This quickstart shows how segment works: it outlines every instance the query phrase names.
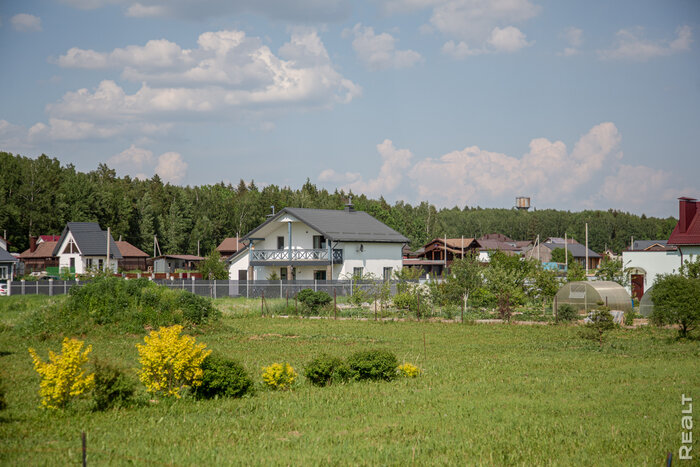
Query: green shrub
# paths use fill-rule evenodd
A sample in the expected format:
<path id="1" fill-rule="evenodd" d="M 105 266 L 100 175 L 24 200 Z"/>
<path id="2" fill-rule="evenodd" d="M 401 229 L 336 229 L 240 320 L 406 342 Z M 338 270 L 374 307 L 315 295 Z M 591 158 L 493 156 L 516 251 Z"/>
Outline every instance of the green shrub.
<path id="1" fill-rule="evenodd" d="M 563 304 L 559 306 L 557 313 L 557 321 L 562 322 L 569 322 L 574 321 L 578 319 L 578 311 L 575 307 L 570 304 Z"/>
<path id="2" fill-rule="evenodd" d="M 409 292 L 404 292 L 402 293 L 398 293 L 393 297 L 392 301 L 395 308 L 402 310 L 406 310 L 415 311 L 417 308 L 417 297 Z"/>
<path id="3" fill-rule="evenodd" d="M 303 289 L 298 293 L 296 297 L 299 302 L 309 310 L 312 312 L 317 312 L 321 308 L 329 304 L 332 300 L 329 294 L 324 291 L 319 291 L 315 292 L 311 289 Z"/>
<path id="4" fill-rule="evenodd" d="M 46 336 L 52 334 L 85 334 L 96 326 L 112 326 L 124 332 L 141 333 L 147 328 L 157 328 L 176 324 L 191 325 L 200 325 L 214 322 L 220 318 L 220 311 L 216 309 L 210 299 L 197 296 L 187 291 L 160 286 L 145 278 L 126 280 L 117 277 L 97 276 L 82 287 L 73 287 L 65 300 L 34 310 L 19 327 L 29 334 Z"/>
<path id="5" fill-rule="evenodd" d="M 441 311 L 443 315 L 446 319 L 451 320 L 455 318 L 461 311 L 460 307 L 457 306 L 453 304 L 449 304 L 444 306 L 443 306 Z"/>
<path id="6" fill-rule="evenodd" d="M 624 312 L 624 324 L 627 326 L 631 326 L 634 324 L 634 320 L 636 316 L 636 313 L 633 308 Z"/>
<path id="7" fill-rule="evenodd" d="M 201 366 L 203 374 L 200 386 L 198 386 L 195 392 L 196 397 L 201 398 L 228 397 L 241 397 L 253 391 L 253 382 L 242 365 L 236 361 L 232 360 L 216 355 L 210 354 L 203 362 Z"/>
<path id="8" fill-rule="evenodd" d="M 396 370 L 398 365 L 398 361 L 396 355 L 388 350 L 376 349 L 372 350 L 360 351 L 351 355 L 347 361 L 347 370 L 349 378 L 356 380 L 384 380 L 389 381 L 395 378 L 397 374 Z"/>
<path id="9" fill-rule="evenodd" d="M 311 383 L 317 386 L 325 386 L 335 382 L 343 381 L 347 379 L 347 369 L 342 359 L 325 354 L 321 354 L 306 365 L 304 375 Z"/>
<path id="10" fill-rule="evenodd" d="M 104 361 L 96 360 L 94 364 L 95 370 L 95 384 L 93 392 L 94 410 L 103 411 L 115 407 L 125 407 L 129 405 L 135 392 L 136 383 L 124 373 L 124 371 L 118 367 Z"/>

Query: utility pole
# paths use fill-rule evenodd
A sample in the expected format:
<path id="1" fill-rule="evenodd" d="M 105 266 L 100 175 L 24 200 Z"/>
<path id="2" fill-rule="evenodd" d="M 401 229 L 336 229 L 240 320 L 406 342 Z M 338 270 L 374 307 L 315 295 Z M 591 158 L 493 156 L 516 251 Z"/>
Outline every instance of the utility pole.
<path id="1" fill-rule="evenodd" d="M 565 231 L 565 238 L 564 236 L 565 242 L 565 267 L 568 272 L 568 243 L 567 234 Z"/>
<path id="2" fill-rule="evenodd" d="M 109 264 L 110 266 L 110 246 L 111 232 L 110 227 L 108 227 L 107 232 L 107 246 L 106 253 L 107 251 L 107 256 L 105 264 L 105 272 L 109 271 L 110 269 Z"/>
<path id="3" fill-rule="evenodd" d="M 588 251 L 588 225 L 586 222 L 585 227 L 585 243 L 586 251 L 585 258 L 586 266 L 585 271 L 587 277 L 588 275 L 588 268 L 589 264 Z"/>

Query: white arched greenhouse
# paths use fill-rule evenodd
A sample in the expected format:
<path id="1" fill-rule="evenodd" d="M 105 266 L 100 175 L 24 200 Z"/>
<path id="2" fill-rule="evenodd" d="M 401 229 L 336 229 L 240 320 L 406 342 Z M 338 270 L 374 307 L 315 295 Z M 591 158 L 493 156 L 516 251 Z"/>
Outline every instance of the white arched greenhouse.
<path id="1" fill-rule="evenodd" d="M 653 289 L 653 285 L 652 287 L 648 288 L 642 297 L 639 304 L 639 312 L 644 318 L 648 318 L 652 315 L 654 307 L 652 300 L 651 295 Z"/>
<path id="2" fill-rule="evenodd" d="M 599 301 L 614 310 L 628 311 L 632 309 L 632 301 L 630 296 L 626 289 L 616 282 L 608 281 L 579 281 L 568 283 L 562 286 L 557 293 L 555 297 L 555 303 L 560 306 L 564 304 L 569 304 L 580 310 L 588 311 L 597 308 Z"/>

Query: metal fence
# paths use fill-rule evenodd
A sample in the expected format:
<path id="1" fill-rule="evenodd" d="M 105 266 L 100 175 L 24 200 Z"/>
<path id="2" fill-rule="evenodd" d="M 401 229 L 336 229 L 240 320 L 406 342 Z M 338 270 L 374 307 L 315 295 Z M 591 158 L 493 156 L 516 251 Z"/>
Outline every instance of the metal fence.
<path id="1" fill-rule="evenodd" d="M 214 298 L 236 297 L 259 298 L 263 296 L 267 298 L 291 298 L 304 289 L 311 289 L 315 291 L 324 291 L 331 295 L 348 296 L 360 290 L 364 292 L 374 293 L 383 285 L 383 281 L 357 281 L 349 280 L 327 281 L 320 280 L 272 281 L 242 281 L 220 280 L 178 279 L 151 280 L 157 284 L 173 289 L 181 289 L 203 296 Z M 84 286 L 89 281 L 46 280 L 30 281 L 9 281 L 8 295 L 42 295 L 51 296 L 67 294 L 71 288 Z M 390 292 L 392 296 L 396 293 L 396 282 L 389 282 Z"/>

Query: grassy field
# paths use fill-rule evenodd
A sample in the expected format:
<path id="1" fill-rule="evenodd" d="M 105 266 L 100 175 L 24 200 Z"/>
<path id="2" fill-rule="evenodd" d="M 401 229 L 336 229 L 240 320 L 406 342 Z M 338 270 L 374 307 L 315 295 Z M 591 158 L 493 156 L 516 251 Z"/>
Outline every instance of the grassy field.
<path id="1" fill-rule="evenodd" d="M 186 399 L 153 403 L 142 393 L 143 404 L 127 409 L 92 413 L 86 400 L 64 411 L 53 412 L 39 409 L 38 380 L 26 347 L 35 347 L 42 356 L 61 347 L 59 337 L 43 340 L 22 336 L 13 329 L 39 300 L 26 304 L 12 298 L 0 307 L 0 367 L 8 408 L 0 414 L 0 462 L 4 465 L 62 465 L 80 461 L 80 431 L 87 431 L 89 464 L 146 464 L 187 465 L 247 464 L 299 465 L 304 464 L 385 464 L 660 465 L 669 451 L 677 455 L 681 437 L 681 393 L 700 401 L 700 341 L 674 341 L 675 331 L 655 329 L 619 330 L 612 332 L 602 350 L 597 343 L 579 338 L 577 327 L 555 326 L 482 325 L 405 321 L 373 321 L 285 318 L 261 318 L 254 302 L 219 301 L 225 316 L 220 326 L 196 338 L 218 352 L 241 361 L 258 382 L 261 366 L 286 360 L 300 372 L 306 362 L 323 351 L 343 357 L 357 350 L 379 347 L 393 350 L 401 360 L 415 363 L 425 371 L 420 378 L 386 383 L 354 383 L 324 388 L 313 387 L 302 378 L 291 392 L 257 391 L 254 396 L 241 399 L 202 401 Z M 104 357 L 134 371 L 138 361 L 135 345 L 143 336 L 115 335 L 99 330 L 81 337 L 93 346 L 93 356 Z M 693 452 L 700 456 L 697 430 Z"/>

